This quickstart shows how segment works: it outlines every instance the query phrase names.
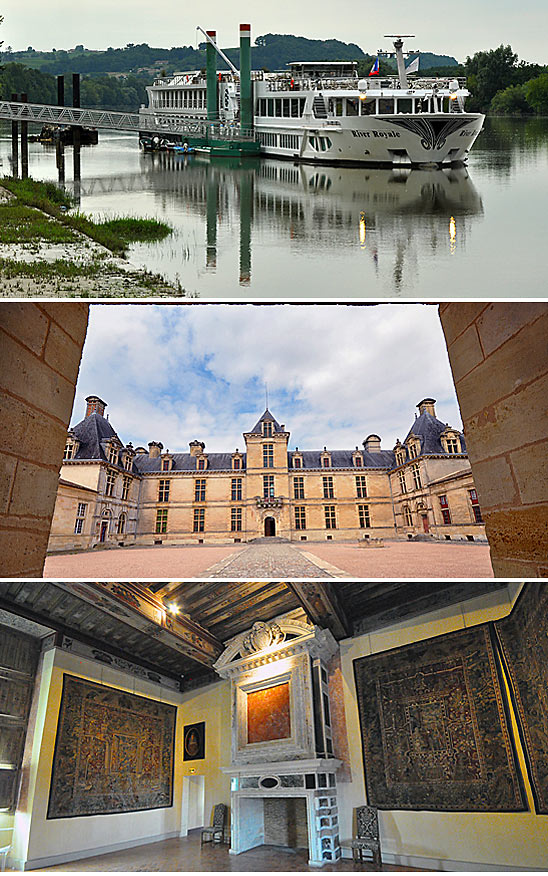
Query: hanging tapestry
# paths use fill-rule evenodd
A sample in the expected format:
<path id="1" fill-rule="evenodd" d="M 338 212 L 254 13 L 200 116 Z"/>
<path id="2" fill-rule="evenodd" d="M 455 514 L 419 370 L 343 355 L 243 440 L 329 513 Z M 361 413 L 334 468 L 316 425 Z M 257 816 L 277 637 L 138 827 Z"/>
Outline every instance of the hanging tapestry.
<path id="1" fill-rule="evenodd" d="M 504 710 L 488 625 L 482 625 L 355 660 L 354 669 L 361 728 L 368 803 L 382 809 L 469 811 L 523 811 L 526 807 L 520 776 Z"/>
<path id="2" fill-rule="evenodd" d="M 506 618 L 495 623 L 505 665 L 510 680 L 513 703 L 520 720 L 527 763 L 537 814 L 548 814 L 548 584 L 532 582 L 525 585 L 510 615 Z"/>
<path id="3" fill-rule="evenodd" d="M 110 687 L 88 682 L 65 674 L 58 722 L 47 818 L 57 818 L 127 812 L 173 806 L 173 780 L 176 707 Z"/>

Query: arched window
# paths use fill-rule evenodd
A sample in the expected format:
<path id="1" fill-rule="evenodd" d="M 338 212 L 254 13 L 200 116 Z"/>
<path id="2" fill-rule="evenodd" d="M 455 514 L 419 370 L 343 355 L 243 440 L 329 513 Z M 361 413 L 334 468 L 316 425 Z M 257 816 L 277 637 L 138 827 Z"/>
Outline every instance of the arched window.
<path id="1" fill-rule="evenodd" d="M 413 524 L 412 513 L 410 507 L 404 504 L 403 509 L 403 513 L 404 517 L 405 525 L 410 526 L 414 525 Z"/>
<path id="2" fill-rule="evenodd" d="M 120 535 L 124 533 L 125 532 L 126 520 L 126 515 L 123 511 L 119 516 L 117 526 L 117 534 Z"/>

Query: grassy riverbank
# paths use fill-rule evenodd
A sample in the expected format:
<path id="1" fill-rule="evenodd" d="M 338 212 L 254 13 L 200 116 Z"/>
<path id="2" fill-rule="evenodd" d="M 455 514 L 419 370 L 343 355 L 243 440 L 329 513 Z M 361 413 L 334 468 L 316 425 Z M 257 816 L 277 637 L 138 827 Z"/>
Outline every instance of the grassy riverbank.
<path id="1" fill-rule="evenodd" d="M 124 217 L 96 220 L 74 210 L 74 203 L 69 194 L 52 183 L 5 178 L 0 180 L 0 297 L 44 295 L 64 295 L 68 297 L 159 296 L 185 296 L 186 292 L 177 282 L 174 286 L 160 276 L 133 267 L 125 260 L 129 243 L 159 241 L 173 232 L 170 226 L 154 219 Z"/>
<path id="2" fill-rule="evenodd" d="M 0 206 L 0 243 L 10 243 L 34 240 L 39 241 L 64 242 L 76 240 L 73 232 L 79 232 L 107 248 L 116 255 L 124 255 L 130 242 L 149 241 L 161 240 L 173 232 L 170 226 L 155 219 L 123 217 L 101 221 L 94 220 L 80 212 L 68 212 L 74 205 L 68 193 L 51 183 L 35 181 L 31 179 L 21 180 L 6 177 L 0 181 L 1 186 L 16 197 Z M 42 217 L 37 211 L 47 215 Z"/>

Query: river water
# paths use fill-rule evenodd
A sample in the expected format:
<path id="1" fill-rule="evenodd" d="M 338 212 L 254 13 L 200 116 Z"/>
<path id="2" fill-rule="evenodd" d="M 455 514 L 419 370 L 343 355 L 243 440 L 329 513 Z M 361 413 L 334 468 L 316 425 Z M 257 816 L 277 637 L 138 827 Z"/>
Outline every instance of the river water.
<path id="1" fill-rule="evenodd" d="M 140 152 L 135 134 L 100 133 L 100 145 L 81 149 L 80 209 L 95 216 L 137 215 L 158 217 L 171 224 L 175 232 L 161 243 L 132 245 L 128 257 L 135 264 L 179 281 L 187 291 L 203 297 L 226 298 L 357 298 L 364 297 L 419 298 L 524 296 L 544 297 L 547 293 L 546 205 L 548 201 L 548 119 L 490 119 L 475 145 L 467 168 L 444 170 L 343 169 L 302 165 L 268 159 L 239 161 Z M 40 144 L 30 144 L 29 173 L 37 179 L 57 179 L 54 149 Z M 10 173 L 8 129 L 4 125 L 0 141 L 3 173 Z M 65 148 L 66 187 L 73 192 L 71 148 Z"/>

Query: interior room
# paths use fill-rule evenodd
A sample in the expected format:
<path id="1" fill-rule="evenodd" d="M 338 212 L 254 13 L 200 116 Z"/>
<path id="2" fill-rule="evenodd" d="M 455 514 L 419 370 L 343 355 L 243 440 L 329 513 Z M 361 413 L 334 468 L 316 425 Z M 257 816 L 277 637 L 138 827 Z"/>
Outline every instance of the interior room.
<path id="1" fill-rule="evenodd" d="M 548 762 L 548 588 L 539 582 L 342 582 L 11 582 L 0 582 L 0 862 L 9 869 L 108 870 L 288 870 L 329 869 L 522 870 L 547 868 Z"/>

